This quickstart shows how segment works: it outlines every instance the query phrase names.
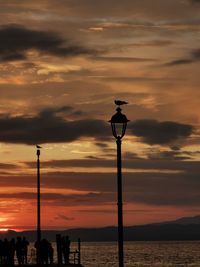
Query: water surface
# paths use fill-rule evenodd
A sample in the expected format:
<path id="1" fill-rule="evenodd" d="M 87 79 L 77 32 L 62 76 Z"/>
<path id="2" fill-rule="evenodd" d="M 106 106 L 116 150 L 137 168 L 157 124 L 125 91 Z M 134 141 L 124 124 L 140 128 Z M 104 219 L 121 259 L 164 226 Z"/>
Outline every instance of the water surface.
<path id="1" fill-rule="evenodd" d="M 163 242 L 125 242 L 125 267 L 190 267 L 200 267 L 200 241 L 190 242 Z M 117 260 L 117 242 L 93 242 L 87 243 L 82 243 L 82 252 L 81 256 L 84 267 L 118 267 Z"/>

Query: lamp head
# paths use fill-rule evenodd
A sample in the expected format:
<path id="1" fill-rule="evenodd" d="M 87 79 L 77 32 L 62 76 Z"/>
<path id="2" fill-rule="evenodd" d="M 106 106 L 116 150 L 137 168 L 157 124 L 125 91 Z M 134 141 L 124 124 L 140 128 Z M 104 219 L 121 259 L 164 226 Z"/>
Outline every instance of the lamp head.
<path id="1" fill-rule="evenodd" d="M 128 121 L 129 121 L 125 115 L 121 113 L 121 109 L 122 110 L 119 106 L 116 110 L 117 112 L 114 114 L 109 122 L 111 123 L 112 130 L 113 136 L 117 139 L 122 139 L 125 134 L 126 130 L 126 128 Z"/>

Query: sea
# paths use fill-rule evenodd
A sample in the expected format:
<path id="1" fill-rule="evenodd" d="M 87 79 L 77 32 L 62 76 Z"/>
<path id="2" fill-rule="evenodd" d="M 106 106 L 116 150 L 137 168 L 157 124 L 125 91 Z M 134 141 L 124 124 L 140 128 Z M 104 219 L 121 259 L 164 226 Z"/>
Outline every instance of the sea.
<path id="1" fill-rule="evenodd" d="M 200 241 L 192 242 L 163 242 L 125 242 L 124 251 L 124 257 L 125 267 L 164 267 L 195 267 L 200 266 Z M 118 251 L 117 242 L 93 243 L 82 243 L 82 264 L 86 267 L 114 267 L 118 266 L 117 262 L 118 258 Z"/>
<path id="2" fill-rule="evenodd" d="M 179 241 L 158 241 L 160 242 L 154 241 L 139 242 L 133 241 L 135 242 L 124 242 L 124 266 L 127 267 L 200 267 L 200 241 L 185 241 L 187 242 Z M 117 242 L 81 242 L 81 262 L 84 267 L 118 267 L 118 249 Z M 73 251 L 77 250 L 77 244 L 72 242 L 71 249 Z"/>

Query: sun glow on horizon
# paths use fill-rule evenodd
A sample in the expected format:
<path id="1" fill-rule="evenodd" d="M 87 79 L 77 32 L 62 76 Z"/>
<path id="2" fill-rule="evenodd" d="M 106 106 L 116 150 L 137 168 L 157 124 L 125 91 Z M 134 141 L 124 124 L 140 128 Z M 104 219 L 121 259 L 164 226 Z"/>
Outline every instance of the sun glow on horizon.
<path id="1" fill-rule="evenodd" d="M 0 232 L 6 232 L 10 229 L 7 228 L 0 228 Z"/>

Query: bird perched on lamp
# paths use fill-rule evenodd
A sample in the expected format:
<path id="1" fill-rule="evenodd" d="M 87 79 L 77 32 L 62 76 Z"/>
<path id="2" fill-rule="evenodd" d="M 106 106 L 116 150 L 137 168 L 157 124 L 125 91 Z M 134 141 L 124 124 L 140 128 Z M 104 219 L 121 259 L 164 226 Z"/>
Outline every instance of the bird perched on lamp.
<path id="1" fill-rule="evenodd" d="M 39 148 L 43 148 L 41 146 L 37 145 L 36 144 L 36 148 L 41 149 Z"/>
<path id="2" fill-rule="evenodd" d="M 126 104 L 128 104 L 128 102 L 119 100 L 115 100 L 114 103 L 119 106 Z"/>

